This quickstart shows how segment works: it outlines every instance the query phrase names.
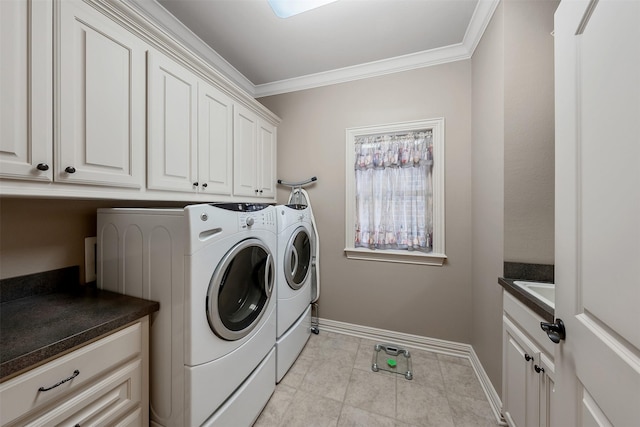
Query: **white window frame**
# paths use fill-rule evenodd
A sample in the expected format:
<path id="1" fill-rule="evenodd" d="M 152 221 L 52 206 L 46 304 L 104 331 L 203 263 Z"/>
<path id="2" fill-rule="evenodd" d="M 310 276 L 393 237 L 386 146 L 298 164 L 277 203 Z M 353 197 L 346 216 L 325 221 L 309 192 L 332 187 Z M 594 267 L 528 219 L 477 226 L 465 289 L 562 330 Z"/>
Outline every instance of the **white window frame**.
<path id="1" fill-rule="evenodd" d="M 445 253 L 445 181 L 444 117 L 424 120 L 350 128 L 346 129 L 346 189 L 345 254 L 350 259 L 442 266 L 447 257 Z M 355 200 L 355 145 L 356 139 L 362 136 L 418 131 L 430 129 L 433 133 L 433 157 L 434 161 L 432 173 L 433 185 L 433 249 L 430 253 L 402 250 L 377 250 L 359 247 L 355 247 L 355 217 L 356 213 Z"/>

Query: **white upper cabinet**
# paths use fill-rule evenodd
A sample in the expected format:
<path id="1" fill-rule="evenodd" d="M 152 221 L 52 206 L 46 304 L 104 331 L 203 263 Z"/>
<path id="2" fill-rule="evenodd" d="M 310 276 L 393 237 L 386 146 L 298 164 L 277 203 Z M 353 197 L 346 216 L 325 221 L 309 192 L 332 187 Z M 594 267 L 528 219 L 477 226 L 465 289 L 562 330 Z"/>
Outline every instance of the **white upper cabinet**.
<path id="1" fill-rule="evenodd" d="M 58 50 L 56 119 L 57 129 L 55 151 L 55 179 L 59 181 L 139 188 L 143 186 L 145 130 L 145 45 L 131 33 L 93 8 L 81 2 L 63 1 L 58 3 L 57 30 L 57 42 Z"/>
<path id="2" fill-rule="evenodd" d="M 230 195 L 232 190 L 233 142 L 233 103 L 231 99 L 213 86 L 201 81 L 198 86 L 198 166 L 200 190 L 207 193 L 224 194 Z"/>
<path id="3" fill-rule="evenodd" d="M 258 182 L 259 196 L 271 198 L 275 198 L 276 192 L 275 186 L 276 182 L 276 127 L 269 124 L 263 120 L 259 120 L 258 131 L 258 170 L 259 178 Z"/>
<path id="4" fill-rule="evenodd" d="M 241 196 L 249 196 L 271 198 L 275 197 L 276 128 L 258 117 L 255 113 L 237 104 L 234 114 L 234 195 Z"/>
<path id="5" fill-rule="evenodd" d="M 201 80 L 190 70 L 158 52 L 150 52 L 148 66 L 149 91 L 148 96 L 148 189 L 161 190 L 199 192 L 205 194 L 231 194 L 231 181 L 233 130 L 233 103 L 231 99 L 213 86 Z"/>
<path id="6" fill-rule="evenodd" d="M 208 200 L 231 201 L 244 196 L 275 198 L 276 127 L 278 118 L 167 34 L 125 2 L 86 0 L 0 0 L 0 195 L 102 198 L 136 200 Z"/>
<path id="7" fill-rule="evenodd" d="M 192 191 L 197 188 L 197 98 L 198 80 L 196 76 L 185 68 L 158 52 L 153 51 L 148 54 L 148 156 L 147 160 L 148 170 L 148 188 L 156 190 Z"/>
<path id="8" fill-rule="evenodd" d="M 52 38 L 53 9 L 52 2 L 15 0 L 2 0 L 0 4 L 0 177 L 45 181 L 52 181 L 53 165 L 52 140 L 53 136 L 52 113 Z"/>

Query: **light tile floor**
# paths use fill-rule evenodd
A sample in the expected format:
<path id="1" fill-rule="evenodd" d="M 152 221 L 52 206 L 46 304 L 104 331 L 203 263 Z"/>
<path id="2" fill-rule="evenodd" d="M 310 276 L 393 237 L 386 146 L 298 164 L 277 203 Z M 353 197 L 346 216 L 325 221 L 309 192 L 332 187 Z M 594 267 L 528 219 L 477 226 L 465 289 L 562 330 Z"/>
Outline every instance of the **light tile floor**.
<path id="1" fill-rule="evenodd" d="M 413 368 L 413 380 L 407 380 L 403 375 L 382 371 L 374 372 L 370 369 L 375 341 L 322 331 L 317 335 L 312 335 L 297 361 L 279 384 L 253 427 L 310 426 L 324 426 L 409 427 L 413 426 L 472 427 L 498 426 L 482 388 L 468 360 L 425 351 L 410 349 Z"/>

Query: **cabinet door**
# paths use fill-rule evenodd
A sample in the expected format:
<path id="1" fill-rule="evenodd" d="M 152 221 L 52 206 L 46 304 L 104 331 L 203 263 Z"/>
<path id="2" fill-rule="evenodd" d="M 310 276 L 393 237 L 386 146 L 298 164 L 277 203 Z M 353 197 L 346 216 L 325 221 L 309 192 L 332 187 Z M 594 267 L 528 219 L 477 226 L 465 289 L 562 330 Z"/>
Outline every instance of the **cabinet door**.
<path id="1" fill-rule="evenodd" d="M 539 364 L 539 351 L 506 316 L 503 320 L 504 324 L 503 335 L 503 410 L 505 418 L 511 427 L 537 427 L 539 423 L 539 394 L 540 376 L 534 367 Z"/>
<path id="2" fill-rule="evenodd" d="M 540 405 L 540 411 L 539 415 L 540 421 L 540 427 L 551 427 L 551 423 L 552 403 L 555 398 L 555 381 L 554 376 L 555 368 L 554 364 L 549 357 L 546 356 L 545 353 L 541 353 L 540 358 L 540 366 L 543 370 L 540 377 L 540 395 L 539 399 Z"/>
<path id="3" fill-rule="evenodd" d="M 57 62 L 57 130 L 55 144 L 55 181 L 140 188 L 142 186 L 144 165 L 145 121 L 145 70 L 144 57 L 146 47 L 132 34 L 84 2 L 61 1 L 57 4 L 59 8 L 56 23 L 58 55 Z"/>
<path id="4" fill-rule="evenodd" d="M 0 177 L 51 181 L 53 170 L 52 84 L 53 74 L 52 40 L 53 36 L 53 12 L 52 3 L 43 1 L 3 0 L 0 4 Z"/>
<path id="5" fill-rule="evenodd" d="M 219 90 L 204 82 L 199 82 L 198 87 L 198 178 L 200 191 L 209 194 L 220 194 L 231 195 L 233 149 L 233 101 Z"/>
<path id="6" fill-rule="evenodd" d="M 256 115 L 247 109 L 239 105 L 236 105 L 234 111 L 234 195 L 241 196 L 256 196 L 259 192 L 257 181 L 257 152 L 256 147 L 258 135 L 258 119 Z"/>
<path id="7" fill-rule="evenodd" d="M 159 52 L 151 51 L 148 57 L 148 133 L 148 188 L 161 190 L 196 191 L 197 173 L 197 102 L 198 78 L 190 71 Z"/>
<path id="8" fill-rule="evenodd" d="M 258 136 L 258 171 L 259 175 L 258 184 L 259 196 L 264 197 L 275 198 L 275 188 L 276 180 L 275 176 L 276 170 L 276 142 L 277 140 L 275 127 L 261 120 L 259 123 Z"/>

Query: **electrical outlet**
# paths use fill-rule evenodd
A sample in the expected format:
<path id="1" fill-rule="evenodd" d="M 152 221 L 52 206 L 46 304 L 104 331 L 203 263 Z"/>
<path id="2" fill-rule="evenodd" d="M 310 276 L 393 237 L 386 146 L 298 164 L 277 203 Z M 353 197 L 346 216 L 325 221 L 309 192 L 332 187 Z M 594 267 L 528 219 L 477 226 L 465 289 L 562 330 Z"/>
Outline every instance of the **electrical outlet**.
<path id="1" fill-rule="evenodd" d="M 96 281 L 96 253 L 97 237 L 88 237 L 84 239 L 85 253 L 85 283 L 88 283 Z"/>

